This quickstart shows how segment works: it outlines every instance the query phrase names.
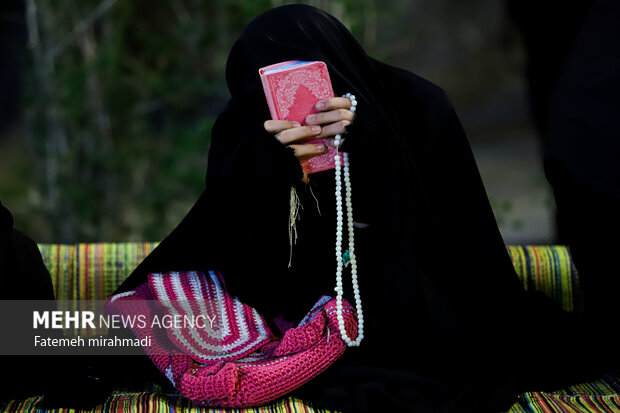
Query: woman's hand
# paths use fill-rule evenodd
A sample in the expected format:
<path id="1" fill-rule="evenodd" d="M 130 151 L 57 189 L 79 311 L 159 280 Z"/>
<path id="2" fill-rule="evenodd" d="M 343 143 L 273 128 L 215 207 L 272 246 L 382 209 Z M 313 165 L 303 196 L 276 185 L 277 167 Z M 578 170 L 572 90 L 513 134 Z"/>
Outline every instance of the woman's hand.
<path id="1" fill-rule="evenodd" d="M 302 126 L 297 122 L 282 120 L 267 120 L 264 124 L 264 129 L 271 133 L 275 133 L 275 137 L 283 144 L 292 148 L 297 158 L 302 161 L 324 154 L 328 151 L 328 145 L 333 146 L 333 137 L 337 134 L 342 134 L 346 132 L 346 127 L 353 121 L 354 113 L 349 110 L 351 103 L 349 99 L 338 97 L 318 101 L 315 106 L 319 113 L 309 115 L 306 119 L 306 126 Z M 303 143 L 315 139 L 326 139 L 325 143 Z M 309 179 L 304 171 L 303 182 L 308 183 Z"/>
<path id="2" fill-rule="evenodd" d="M 294 149 L 295 155 L 300 161 L 308 159 L 325 153 L 328 149 L 326 145 L 322 143 L 303 143 L 306 141 L 315 139 L 321 134 L 322 130 L 321 126 L 316 125 L 312 126 L 302 126 L 297 122 L 285 120 L 267 120 L 264 124 L 265 130 L 271 133 L 275 133 L 276 139 L 290 148 Z"/>
<path id="3" fill-rule="evenodd" d="M 316 138 L 325 138 L 328 145 L 333 146 L 333 137 L 338 134 L 342 134 L 346 133 L 346 127 L 351 124 L 355 116 L 354 112 L 350 111 L 351 101 L 347 98 L 339 97 L 317 101 L 315 108 L 320 112 L 306 116 L 306 125 L 322 125 L 322 131 Z"/>

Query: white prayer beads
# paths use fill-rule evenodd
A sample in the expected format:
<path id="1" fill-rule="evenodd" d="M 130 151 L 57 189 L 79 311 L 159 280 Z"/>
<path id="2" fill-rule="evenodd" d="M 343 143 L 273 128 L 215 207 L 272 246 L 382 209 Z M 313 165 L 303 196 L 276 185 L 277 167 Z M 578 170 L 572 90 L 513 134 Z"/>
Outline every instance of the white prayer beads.
<path id="1" fill-rule="evenodd" d="M 335 188 L 337 215 L 336 244 L 336 258 L 337 262 L 336 279 L 336 311 L 339 328 L 342 338 L 349 347 L 359 346 L 364 336 L 364 321 L 357 272 L 357 264 L 355 256 L 354 243 L 354 226 L 349 167 L 349 160 L 348 153 L 342 151 L 342 161 L 339 153 L 334 157 L 335 161 L 335 174 L 336 190 Z M 344 173 L 345 193 L 345 203 L 347 211 L 347 223 L 349 252 L 351 268 L 353 290 L 355 301 L 355 306 L 358 317 L 358 332 L 357 336 L 354 340 L 349 337 L 345 329 L 342 304 L 343 288 L 343 283 L 342 276 L 344 264 L 342 251 L 343 231 L 343 217 L 342 176 Z M 355 95 L 348 93 L 342 96 L 348 98 L 351 102 L 350 111 L 355 112 L 357 104 Z M 341 135 L 337 134 L 334 138 L 334 143 L 337 149 L 341 143 Z"/>

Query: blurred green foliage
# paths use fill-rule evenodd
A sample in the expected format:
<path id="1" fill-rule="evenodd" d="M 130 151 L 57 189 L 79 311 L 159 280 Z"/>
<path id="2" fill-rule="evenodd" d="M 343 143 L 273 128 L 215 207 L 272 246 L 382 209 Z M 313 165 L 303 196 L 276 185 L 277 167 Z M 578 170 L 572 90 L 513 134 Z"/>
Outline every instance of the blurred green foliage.
<path id="1" fill-rule="evenodd" d="M 25 0 L 29 47 L 23 54 L 24 88 L 22 107 L 23 120 L 8 137 L 0 137 L 0 199 L 15 213 L 16 227 L 40 242 L 76 242 L 161 240 L 176 226 L 202 192 L 211 128 L 228 97 L 224 76 L 225 60 L 234 41 L 251 19 L 270 8 L 294 2 L 281 0 L 79 0 Z M 373 57 L 412 70 L 447 89 L 459 112 L 467 117 L 466 107 L 477 107 L 494 120 L 494 108 L 505 106 L 516 87 L 514 80 L 520 69 L 501 49 L 503 31 L 500 2 L 480 0 L 466 6 L 457 0 L 308 0 L 299 2 L 322 8 L 342 21 Z M 483 136 L 485 130 L 470 132 L 470 137 Z M 488 135 L 498 136 L 495 125 Z"/>
<path id="2" fill-rule="evenodd" d="M 160 240 L 174 227 L 195 201 L 202 190 L 211 128 L 228 95 L 224 78 L 225 61 L 232 43 L 252 18 L 273 6 L 288 3 L 275 1 L 193 0 L 130 1 L 82 0 L 68 3 L 60 0 L 26 0 L 31 51 L 25 57 L 27 77 L 24 105 L 27 138 L 22 145 L 32 162 L 20 176 L 32 180 L 25 205 L 19 205 L 16 226 L 45 242 Z M 353 22 L 359 21 L 365 8 L 359 1 L 309 2 Z"/>

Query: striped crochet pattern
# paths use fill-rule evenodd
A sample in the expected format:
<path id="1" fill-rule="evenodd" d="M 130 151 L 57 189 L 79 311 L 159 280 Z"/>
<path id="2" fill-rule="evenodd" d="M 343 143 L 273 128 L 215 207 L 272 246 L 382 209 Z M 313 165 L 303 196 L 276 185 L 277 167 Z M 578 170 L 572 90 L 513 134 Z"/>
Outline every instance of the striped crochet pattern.
<path id="1" fill-rule="evenodd" d="M 175 326 L 166 329 L 170 341 L 179 349 L 199 363 L 234 360 L 247 356 L 269 342 L 275 339 L 263 317 L 254 309 L 244 304 L 235 297 L 229 296 L 226 292 L 221 274 L 212 271 L 207 274 L 193 272 L 160 274 L 151 274 L 148 278 L 148 286 L 154 297 L 164 309 L 165 313 L 174 316 L 181 316 L 196 320 L 198 316 L 210 317 L 214 325 L 208 319 L 203 321 L 204 328 L 179 328 Z"/>
<path id="2" fill-rule="evenodd" d="M 131 328 L 138 338 L 151 337 L 152 345 L 145 348 L 147 355 L 182 395 L 197 404 L 222 407 L 247 407 L 263 405 L 282 397 L 318 375 L 344 353 L 346 346 L 339 333 L 335 298 L 322 297 L 297 327 L 289 329 L 282 337 L 275 337 L 260 314 L 226 292 L 221 274 L 213 271 L 206 274 L 199 272 L 174 272 L 163 274 L 150 274 L 147 282 L 131 292 L 122 293 L 111 297 L 106 308 L 113 313 L 129 315 L 143 314 L 147 316 L 146 326 L 140 328 L 136 325 Z M 167 315 L 191 316 L 212 313 L 220 321 L 216 328 L 199 331 L 189 328 L 152 329 L 153 314 L 160 311 Z M 347 333 L 353 338 L 357 332 L 357 321 L 351 305 L 343 299 L 343 314 Z M 153 301 L 159 305 L 155 311 L 152 307 Z"/>

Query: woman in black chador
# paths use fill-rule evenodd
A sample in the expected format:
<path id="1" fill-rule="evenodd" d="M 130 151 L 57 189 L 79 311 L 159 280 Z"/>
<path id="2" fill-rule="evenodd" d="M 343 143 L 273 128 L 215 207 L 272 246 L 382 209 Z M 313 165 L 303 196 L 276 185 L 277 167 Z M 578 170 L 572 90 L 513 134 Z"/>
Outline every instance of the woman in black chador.
<path id="1" fill-rule="evenodd" d="M 341 150 L 350 153 L 358 273 L 365 320 L 365 337 L 359 348 L 351 348 L 326 372 L 298 390 L 298 396 L 326 409 L 352 411 L 496 412 L 509 407 L 517 391 L 561 384 L 555 378 L 576 379 L 560 369 L 567 363 L 573 373 L 577 362 L 566 363 L 566 356 L 577 352 L 562 340 L 573 320 L 543 297 L 523 292 L 499 233 L 466 138 L 452 106 L 441 89 L 418 76 L 370 58 L 343 25 L 333 17 L 315 8 L 297 5 L 273 9 L 251 22 L 231 51 L 226 70 L 231 99 L 214 126 L 204 193 L 183 221 L 135 271 L 117 292 L 133 289 L 144 282 L 149 272 L 220 269 L 230 291 L 270 319 L 298 322 L 321 294 L 335 295 L 335 191 L 334 170 L 304 176 L 298 159 L 322 153 L 324 148 L 302 142 L 315 135 L 329 137 L 346 130 Z M 321 126 L 320 133 L 287 122 L 267 121 L 270 117 L 257 69 L 286 60 L 319 60 L 327 63 L 336 96 L 352 92 L 357 99 L 356 113 L 349 111 L 349 99 L 330 98 L 318 119 L 308 123 Z M 295 187 L 303 208 L 297 226 L 298 239 L 290 254 L 288 225 L 291 186 Z"/>

